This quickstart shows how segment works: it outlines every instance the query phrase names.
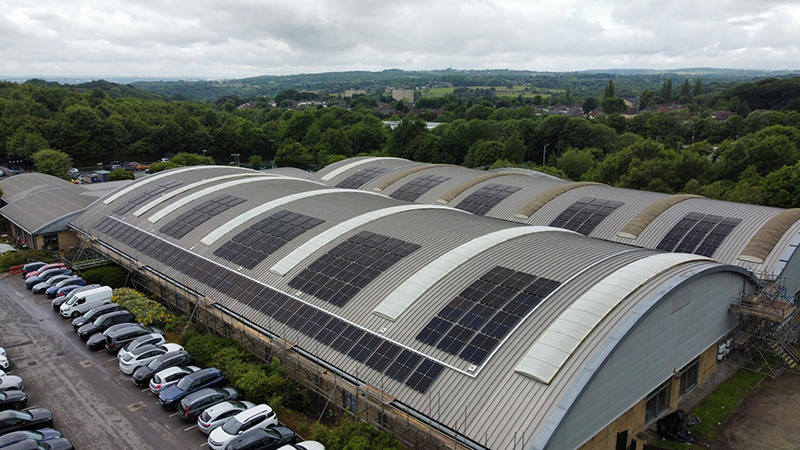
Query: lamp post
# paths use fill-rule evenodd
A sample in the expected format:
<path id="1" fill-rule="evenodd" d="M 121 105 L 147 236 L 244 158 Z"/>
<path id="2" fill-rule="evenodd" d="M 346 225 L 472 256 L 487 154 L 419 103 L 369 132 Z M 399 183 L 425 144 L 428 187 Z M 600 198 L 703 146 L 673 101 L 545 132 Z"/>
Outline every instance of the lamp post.
<path id="1" fill-rule="evenodd" d="M 545 166 L 546 150 L 550 143 L 548 143 L 544 145 L 543 150 L 542 162 L 542 166 Z"/>
<path id="2" fill-rule="evenodd" d="M 242 156 L 238 153 L 231 154 L 231 155 L 234 159 L 233 164 L 238 167 L 240 164 L 240 162 L 239 157 Z"/>

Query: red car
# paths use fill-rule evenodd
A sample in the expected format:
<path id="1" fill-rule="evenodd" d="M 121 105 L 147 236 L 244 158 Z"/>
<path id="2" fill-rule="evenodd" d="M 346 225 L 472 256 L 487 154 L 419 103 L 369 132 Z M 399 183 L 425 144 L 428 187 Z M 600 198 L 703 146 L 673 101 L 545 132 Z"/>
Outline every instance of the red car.
<path id="1" fill-rule="evenodd" d="M 66 268 L 66 265 L 62 263 L 52 263 L 54 264 L 49 264 L 42 267 L 38 270 L 33 272 L 31 272 L 26 275 L 26 279 L 37 276 L 42 272 L 49 269 L 58 268 Z"/>

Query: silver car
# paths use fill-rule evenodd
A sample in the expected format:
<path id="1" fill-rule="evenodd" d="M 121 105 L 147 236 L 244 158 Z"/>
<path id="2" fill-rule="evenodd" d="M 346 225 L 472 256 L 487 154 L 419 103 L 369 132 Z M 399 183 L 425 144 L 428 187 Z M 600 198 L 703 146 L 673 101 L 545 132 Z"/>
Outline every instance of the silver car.
<path id="1" fill-rule="evenodd" d="M 45 281 L 39 283 L 33 286 L 32 290 L 34 294 L 39 294 L 43 293 L 50 287 L 55 285 L 60 282 L 74 277 L 75 276 L 72 273 L 54 276 Z"/>
<path id="2" fill-rule="evenodd" d="M 161 391 L 166 388 L 175 384 L 185 376 L 200 370 L 200 367 L 192 366 L 187 366 L 183 367 L 177 366 L 172 366 L 156 373 L 150 381 L 149 386 L 150 390 L 154 395 L 158 396 Z"/>
<path id="3" fill-rule="evenodd" d="M 17 390 L 24 391 L 23 381 L 20 377 L 12 375 L 7 375 L 5 376 L 0 376 L 0 392 L 11 390 Z"/>
<path id="4" fill-rule="evenodd" d="M 147 335 L 137 337 L 137 338 L 130 342 L 118 352 L 117 356 L 119 361 L 122 361 L 123 357 L 138 348 L 145 345 L 157 345 L 166 343 L 164 336 L 159 332 L 154 332 Z"/>
<path id="5" fill-rule="evenodd" d="M 167 343 L 162 345 L 150 345 L 142 346 L 124 356 L 119 362 L 119 367 L 122 372 L 130 376 L 137 368 L 148 365 L 154 359 L 166 353 L 178 351 L 184 349 L 180 345 L 172 343 Z"/>
<path id="6" fill-rule="evenodd" d="M 222 425 L 231 417 L 256 405 L 254 403 L 246 401 L 226 401 L 210 407 L 206 409 L 198 416 L 197 421 L 198 428 L 205 434 L 208 434 L 216 428 Z"/>

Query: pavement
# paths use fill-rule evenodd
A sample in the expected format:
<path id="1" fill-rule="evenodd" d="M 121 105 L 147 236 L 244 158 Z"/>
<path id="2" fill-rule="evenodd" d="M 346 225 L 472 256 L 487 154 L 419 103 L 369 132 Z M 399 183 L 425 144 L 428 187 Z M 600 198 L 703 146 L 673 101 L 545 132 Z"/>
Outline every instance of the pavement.
<path id="1" fill-rule="evenodd" d="M 22 377 L 29 399 L 29 407 L 42 407 L 50 409 L 54 414 L 54 427 L 71 440 L 77 449 L 129 449 L 134 450 L 207 449 L 205 435 L 195 428 L 195 423 L 181 421 L 174 411 L 165 409 L 158 405 L 155 396 L 132 383 L 129 377 L 119 371 L 116 356 L 104 351 L 91 352 L 76 335 L 69 320 L 63 319 L 50 305 L 50 301 L 45 295 L 35 295 L 26 289 L 21 277 L 0 277 L 0 345 L 6 349 L 11 364 L 7 373 Z"/>

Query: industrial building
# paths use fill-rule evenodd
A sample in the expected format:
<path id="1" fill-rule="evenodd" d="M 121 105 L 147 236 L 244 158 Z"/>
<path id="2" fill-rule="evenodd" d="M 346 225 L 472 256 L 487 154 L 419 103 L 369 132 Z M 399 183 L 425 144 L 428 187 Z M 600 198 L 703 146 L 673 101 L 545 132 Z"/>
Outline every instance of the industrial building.
<path id="1" fill-rule="evenodd" d="M 317 365 L 314 384 L 336 375 L 334 403 L 388 430 L 415 428 L 413 435 L 395 432 L 409 446 L 425 448 L 524 449 L 614 449 L 680 405 L 682 397 L 717 370 L 719 353 L 741 321 L 730 305 L 757 289 L 753 270 L 791 271 L 797 226 L 780 210 L 691 198 L 682 199 L 603 186 L 571 183 L 530 171 L 481 172 L 450 166 L 423 164 L 392 158 L 358 158 L 335 163 L 310 178 L 215 165 L 179 168 L 142 178 L 101 198 L 70 221 L 81 243 L 164 285 L 191 292 L 237 326 L 261 333 L 266 343 L 281 342 L 295 358 Z M 724 216 L 710 228 L 723 224 L 732 229 L 703 254 L 659 251 L 660 241 L 689 213 Z M 552 226 L 563 211 L 587 197 L 606 202 L 576 226 Z M 378 415 L 361 415 L 365 397 L 381 399 Z"/>

